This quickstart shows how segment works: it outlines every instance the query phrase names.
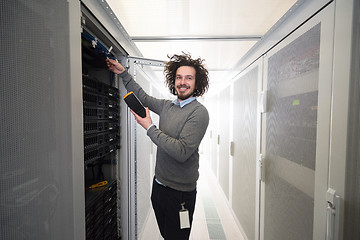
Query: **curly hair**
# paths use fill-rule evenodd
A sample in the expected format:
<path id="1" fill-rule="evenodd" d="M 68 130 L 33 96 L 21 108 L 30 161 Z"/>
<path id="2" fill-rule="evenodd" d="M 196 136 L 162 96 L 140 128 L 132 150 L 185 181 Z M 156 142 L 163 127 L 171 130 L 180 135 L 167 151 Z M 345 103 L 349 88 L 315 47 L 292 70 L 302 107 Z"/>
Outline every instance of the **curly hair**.
<path id="1" fill-rule="evenodd" d="M 191 55 L 183 52 L 183 55 L 176 55 L 168 56 L 169 60 L 165 65 L 164 72 L 166 80 L 164 81 L 172 94 L 176 95 L 175 81 L 177 69 L 182 66 L 189 66 L 194 68 L 196 72 L 195 81 L 196 81 L 195 86 L 194 96 L 201 96 L 208 90 L 209 84 L 208 70 L 204 67 L 203 62 L 204 60 L 200 58 L 194 59 L 191 58 Z"/>

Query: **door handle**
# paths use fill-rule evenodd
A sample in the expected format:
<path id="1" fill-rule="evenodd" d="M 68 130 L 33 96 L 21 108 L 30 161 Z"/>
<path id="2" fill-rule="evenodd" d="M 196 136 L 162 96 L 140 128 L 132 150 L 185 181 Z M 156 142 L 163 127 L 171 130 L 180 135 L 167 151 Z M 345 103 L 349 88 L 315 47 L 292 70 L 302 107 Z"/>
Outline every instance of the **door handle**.
<path id="1" fill-rule="evenodd" d="M 339 195 L 337 195 L 335 190 L 331 188 L 329 188 L 326 194 L 326 200 L 328 205 L 326 211 L 326 220 L 327 224 L 326 231 L 326 240 L 338 240 L 339 238 L 339 225 L 340 205 L 340 199 Z"/>

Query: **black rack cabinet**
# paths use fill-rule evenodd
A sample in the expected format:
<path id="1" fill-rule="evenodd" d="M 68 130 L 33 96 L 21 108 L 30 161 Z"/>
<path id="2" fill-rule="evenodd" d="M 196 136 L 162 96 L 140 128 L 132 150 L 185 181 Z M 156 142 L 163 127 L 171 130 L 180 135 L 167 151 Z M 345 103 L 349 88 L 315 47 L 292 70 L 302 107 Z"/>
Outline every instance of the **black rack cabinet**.
<path id="1" fill-rule="evenodd" d="M 120 239 L 119 235 L 117 203 L 117 181 L 116 174 L 117 160 L 120 138 L 119 117 L 119 89 L 111 85 L 113 75 L 106 68 L 105 60 L 106 56 L 97 47 L 93 47 L 87 42 L 93 37 L 87 33 L 82 35 L 83 76 L 82 80 L 83 86 L 83 121 L 84 145 L 85 204 L 86 239 L 91 240 L 105 240 Z M 107 180 L 107 184 L 100 187 L 92 188 L 90 186 Z"/>

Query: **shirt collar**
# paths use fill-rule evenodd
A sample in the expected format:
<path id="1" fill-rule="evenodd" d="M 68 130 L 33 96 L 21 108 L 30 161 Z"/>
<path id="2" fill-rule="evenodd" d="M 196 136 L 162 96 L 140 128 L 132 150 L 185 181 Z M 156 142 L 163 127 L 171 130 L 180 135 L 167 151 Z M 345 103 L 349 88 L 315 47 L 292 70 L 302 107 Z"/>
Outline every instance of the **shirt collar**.
<path id="1" fill-rule="evenodd" d="M 192 101 L 196 100 L 196 97 L 190 97 L 190 98 L 183 100 L 179 102 L 178 103 L 176 98 L 173 102 L 175 105 L 178 105 L 182 108 L 186 105 L 192 102 Z"/>

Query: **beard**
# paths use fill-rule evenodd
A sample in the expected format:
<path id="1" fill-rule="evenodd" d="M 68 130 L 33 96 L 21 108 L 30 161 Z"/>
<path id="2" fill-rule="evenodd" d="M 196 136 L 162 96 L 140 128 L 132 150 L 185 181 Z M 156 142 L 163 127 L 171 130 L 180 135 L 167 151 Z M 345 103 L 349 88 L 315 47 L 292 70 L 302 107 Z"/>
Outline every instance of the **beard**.
<path id="1" fill-rule="evenodd" d="M 190 92 L 186 93 L 180 93 L 177 89 L 177 98 L 181 100 L 185 100 L 193 96 L 194 92 L 194 90 Z M 181 87 L 180 85 L 179 87 Z"/>
<path id="2" fill-rule="evenodd" d="M 190 94 L 179 94 L 178 92 L 177 97 L 177 98 L 181 100 L 185 100 L 193 96 L 193 92 L 188 93 Z"/>

